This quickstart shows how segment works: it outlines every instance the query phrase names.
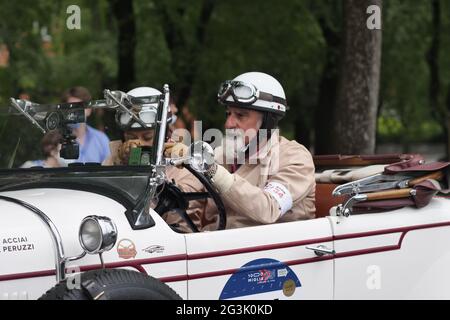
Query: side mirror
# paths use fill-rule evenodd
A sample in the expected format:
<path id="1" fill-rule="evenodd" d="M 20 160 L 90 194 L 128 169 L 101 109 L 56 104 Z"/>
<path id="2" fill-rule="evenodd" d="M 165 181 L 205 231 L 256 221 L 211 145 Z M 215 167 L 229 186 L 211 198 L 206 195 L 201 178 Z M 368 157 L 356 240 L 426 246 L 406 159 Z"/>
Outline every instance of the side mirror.
<path id="1" fill-rule="evenodd" d="M 183 164 L 189 165 L 197 172 L 204 173 L 213 165 L 214 161 L 214 151 L 211 146 L 207 143 L 202 141 L 198 141 L 191 144 L 190 149 L 190 155 L 186 157 L 174 159 L 169 159 L 169 164 L 176 166 Z"/>
<path id="2" fill-rule="evenodd" d="M 191 144 L 190 148 L 190 152 L 191 156 L 188 162 L 192 168 L 198 172 L 202 173 L 207 171 L 211 167 L 214 162 L 214 151 L 211 146 L 207 143 L 202 141 L 198 141 Z"/>

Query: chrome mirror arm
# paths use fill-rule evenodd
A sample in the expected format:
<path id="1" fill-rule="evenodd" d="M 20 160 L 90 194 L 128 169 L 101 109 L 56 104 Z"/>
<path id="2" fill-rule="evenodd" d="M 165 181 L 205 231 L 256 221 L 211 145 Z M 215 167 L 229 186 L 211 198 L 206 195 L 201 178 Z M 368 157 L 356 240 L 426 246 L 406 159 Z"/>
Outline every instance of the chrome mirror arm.
<path id="1" fill-rule="evenodd" d="M 183 164 L 189 164 L 190 160 L 193 158 L 191 157 L 181 157 L 183 158 L 166 159 L 166 163 L 173 166 L 179 166 Z"/>
<path id="2" fill-rule="evenodd" d="M 138 117 L 132 112 L 120 101 L 112 94 L 111 90 L 105 89 L 104 92 L 105 99 L 107 100 L 108 98 L 114 101 L 120 109 L 127 113 L 130 117 L 138 123 L 144 128 L 147 128 L 147 125 Z M 126 95 L 125 92 L 124 95 Z"/>
<path id="3" fill-rule="evenodd" d="M 353 206 L 355 203 L 367 200 L 367 195 L 363 194 L 356 194 L 356 195 L 350 198 L 342 205 L 343 204 L 338 205 L 337 209 L 336 210 L 336 215 L 339 216 L 349 217 L 350 216 L 352 212 Z"/>
<path id="4" fill-rule="evenodd" d="M 27 101 L 23 100 L 17 100 L 13 98 L 10 98 L 10 101 L 13 107 L 26 117 L 31 123 L 35 126 L 44 134 L 46 133 L 46 130 L 40 125 L 39 124 L 25 109 L 26 109 L 26 105 Z M 25 105 L 24 109 L 21 108 L 17 101 L 25 101 Z"/>
<path id="5" fill-rule="evenodd" d="M 70 262 L 75 261 L 81 259 L 85 256 L 86 256 L 87 253 L 84 250 L 80 255 L 71 257 L 68 257 L 64 258 L 65 263 L 66 262 Z"/>

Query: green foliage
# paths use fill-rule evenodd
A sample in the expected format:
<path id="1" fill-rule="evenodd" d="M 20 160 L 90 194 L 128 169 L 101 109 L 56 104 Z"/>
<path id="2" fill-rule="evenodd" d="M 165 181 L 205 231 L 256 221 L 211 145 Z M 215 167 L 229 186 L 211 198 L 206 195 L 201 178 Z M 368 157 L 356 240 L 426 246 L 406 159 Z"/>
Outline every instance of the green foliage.
<path id="1" fill-rule="evenodd" d="M 13 116 L 6 124 L 9 97 L 17 97 L 24 92 L 30 95 L 30 100 L 37 102 L 58 102 L 63 91 L 72 86 L 81 85 L 87 87 L 95 98 L 100 98 L 104 88 L 114 88 L 117 70 L 115 25 L 109 13 L 109 6 L 106 0 L 95 1 L 79 0 L 81 1 L 63 0 L 54 1 L 44 0 L 42 1 L 24 1 L 19 5 L 11 1 L 0 1 L 0 12 L 4 13 L 0 22 L 0 42 L 6 43 L 10 51 L 10 62 L 8 68 L 0 68 L 0 126 L 2 146 L 0 152 L 0 167 L 6 166 L 15 148 L 18 135 L 23 137 L 15 158 L 15 165 L 19 165 L 27 160 L 42 158 L 39 146 L 42 134 L 23 118 Z M 66 12 L 68 5 L 78 5 L 81 10 L 81 30 L 69 30 L 66 26 L 66 21 L 69 16 Z M 47 33 L 51 38 L 51 47 L 46 49 L 42 35 L 43 28 L 47 28 Z"/>
<path id="2" fill-rule="evenodd" d="M 282 6 L 277 5 L 277 1 L 233 1 L 220 2 L 208 26 L 207 43 L 207 49 L 202 56 L 198 80 L 194 85 L 193 96 L 190 102 L 190 106 L 208 125 L 221 128 L 224 120 L 224 110 L 216 101 L 217 90 L 221 82 L 227 79 L 231 79 L 244 72 L 251 71 L 262 71 L 270 74 L 277 78 L 285 88 L 292 117 L 287 118 L 282 124 L 286 127 L 291 126 L 300 110 L 304 109 L 305 113 L 312 116 L 312 109 L 315 102 L 308 99 L 314 100 L 317 93 L 317 84 L 322 66 L 324 48 L 320 28 L 312 15 L 303 2 L 293 1 L 284 1 Z M 272 9 L 277 7 L 276 15 Z M 238 7 L 239 14 L 235 13 Z"/>
<path id="3" fill-rule="evenodd" d="M 429 97 L 429 86 L 430 76 L 429 67 L 426 60 L 426 56 L 431 44 L 431 0 L 417 0 L 412 7 L 411 3 L 399 0 L 385 1 L 383 33 L 383 47 L 381 89 L 382 114 L 393 112 L 397 113 L 398 119 L 380 117 L 378 125 L 380 139 L 407 143 L 430 140 L 442 135 L 444 119 L 437 119 L 433 117 L 433 111 L 430 106 Z M 448 64 L 449 42 L 443 27 L 442 34 L 442 40 L 440 53 L 441 65 Z M 440 68 L 443 83 L 449 83 L 449 68 Z M 445 13 L 449 11 L 442 10 L 441 15 L 448 31 L 449 18 Z M 394 123 L 395 130 L 388 129 L 388 123 Z M 448 8 L 448 1 L 441 1 L 441 4 Z"/>
<path id="4" fill-rule="evenodd" d="M 408 124 L 402 122 L 398 115 L 392 114 L 388 114 L 379 116 L 377 125 L 378 129 L 378 143 L 389 142 L 402 142 L 406 144 L 415 143 L 421 143 L 433 141 L 442 136 L 443 132 L 442 128 L 439 124 L 432 120 L 425 120 L 419 123 L 415 126 L 411 128 L 408 128 Z M 411 133 L 405 137 L 405 132 Z"/>
<path id="5" fill-rule="evenodd" d="M 133 0 L 136 27 L 135 85 L 159 87 L 168 82 L 175 97 L 186 86 L 191 89 L 187 104 L 190 111 L 203 121 L 204 129 L 223 126 L 224 110 L 216 101 L 217 89 L 221 82 L 247 71 L 262 71 L 274 75 L 284 86 L 290 107 L 289 115 L 281 123 L 284 135 L 292 139 L 298 126 L 303 126 L 313 133 L 320 80 L 323 72 L 338 72 L 338 60 L 324 70 L 328 47 L 324 35 L 324 26 L 339 35 L 342 23 L 342 0 L 284 0 L 212 1 L 214 8 L 205 26 L 201 25 L 204 0 L 191 1 L 171 0 Z M 21 140 L 16 152 L 14 165 L 41 157 L 39 147 L 41 133 L 20 117 L 6 117 L 9 98 L 26 91 L 35 102 L 57 102 L 65 88 L 77 85 L 87 86 L 95 98 L 101 98 L 103 88 L 117 89 L 117 25 L 108 0 L 43 0 L 37 1 L 21 0 L 20 4 L 10 1 L 0 1 L 0 43 L 5 43 L 10 51 L 9 67 L 0 68 L 0 167 L 5 167 L 13 154 L 20 136 Z M 435 118 L 429 106 L 429 72 L 426 55 L 431 43 L 431 6 L 429 0 L 406 1 L 400 0 L 385 0 L 383 10 L 383 46 L 380 96 L 381 108 L 378 123 L 378 142 L 393 141 L 407 143 L 432 140 L 443 136 L 443 121 Z M 440 104 L 442 109 L 450 92 L 450 27 L 450 1 L 441 0 L 442 35 L 439 59 L 441 87 Z M 74 4 L 81 7 L 81 30 L 66 29 L 67 7 Z M 41 31 L 45 26 L 51 38 L 51 48 L 44 47 Z M 204 27 L 204 39 L 200 39 L 199 31 Z M 191 78 L 184 76 L 191 73 L 195 75 Z M 93 118 L 94 123 L 101 120 Z"/>
<path id="6" fill-rule="evenodd" d="M 442 21 L 441 38 L 441 48 L 439 58 L 440 73 L 441 77 L 442 85 L 442 94 L 440 100 L 443 106 L 446 104 L 450 104 L 450 37 L 448 36 L 450 33 L 450 18 L 448 14 L 450 11 L 450 1 L 446 0 L 441 0 L 441 17 Z M 447 105 L 447 108 L 450 109 L 450 105 Z"/>

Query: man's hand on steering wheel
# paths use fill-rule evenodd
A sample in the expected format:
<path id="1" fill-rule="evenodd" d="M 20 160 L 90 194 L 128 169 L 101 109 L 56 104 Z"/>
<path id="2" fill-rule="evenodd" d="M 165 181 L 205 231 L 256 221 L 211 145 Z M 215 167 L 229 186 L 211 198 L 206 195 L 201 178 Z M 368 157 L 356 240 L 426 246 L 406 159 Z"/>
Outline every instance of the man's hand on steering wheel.
<path id="1" fill-rule="evenodd" d="M 192 220 L 186 212 L 189 206 L 189 201 L 204 199 L 209 197 L 213 199 L 218 210 L 219 216 L 218 226 L 217 230 L 223 230 L 226 226 L 226 218 L 225 207 L 215 187 L 209 178 L 205 177 L 205 175 L 195 170 L 188 164 L 181 164 L 176 166 L 179 168 L 184 166 L 188 170 L 200 181 L 205 188 L 207 192 L 184 192 L 172 183 L 166 182 L 165 186 L 167 186 L 160 195 L 158 204 L 155 210 L 161 215 L 166 212 L 171 211 L 177 212 L 193 232 L 199 232 Z M 189 147 L 188 147 L 182 143 L 168 142 L 164 144 L 164 155 L 169 158 L 186 158 L 189 154 Z M 224 170 L 232 177 L 225 168 L 219 166 Z M 225 180 L 221 180 L 219 174 L 219 182 Z"/>

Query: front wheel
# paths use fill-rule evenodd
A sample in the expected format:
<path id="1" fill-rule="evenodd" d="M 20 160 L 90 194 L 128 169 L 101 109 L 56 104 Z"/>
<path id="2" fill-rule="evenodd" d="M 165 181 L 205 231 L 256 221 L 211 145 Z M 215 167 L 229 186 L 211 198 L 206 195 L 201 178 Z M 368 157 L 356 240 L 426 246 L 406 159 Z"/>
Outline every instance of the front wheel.
<path id="1" fill-rule="evenodd" d="M 129 270 L 119 269 L 103 269 L 90 271 L 80 274 L 81 278 L 79 288 L 70 289 L 66 281 L 62 281 L 46 292 L 39 300 L 181 300 L 180 296 L 168 286 L 162 282 L 145 274 Z"/>

